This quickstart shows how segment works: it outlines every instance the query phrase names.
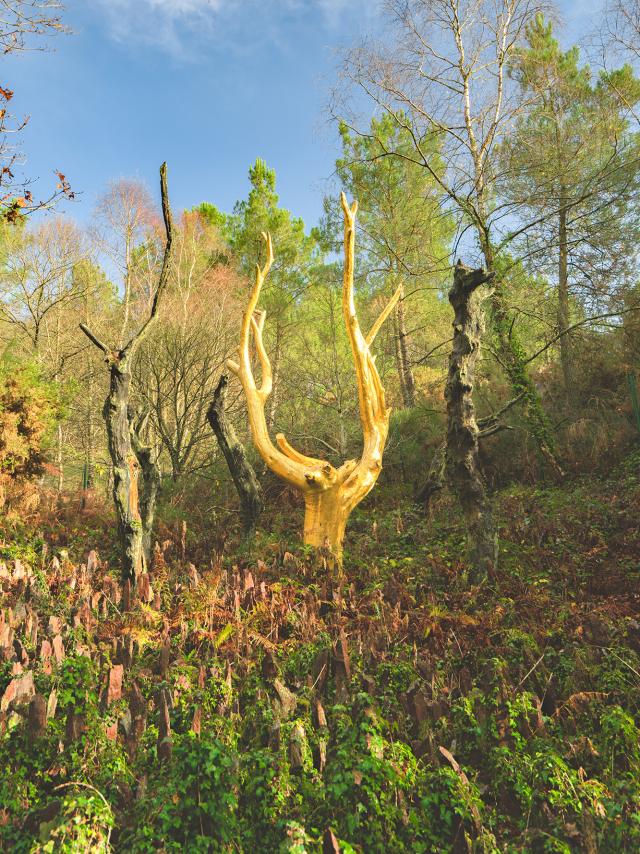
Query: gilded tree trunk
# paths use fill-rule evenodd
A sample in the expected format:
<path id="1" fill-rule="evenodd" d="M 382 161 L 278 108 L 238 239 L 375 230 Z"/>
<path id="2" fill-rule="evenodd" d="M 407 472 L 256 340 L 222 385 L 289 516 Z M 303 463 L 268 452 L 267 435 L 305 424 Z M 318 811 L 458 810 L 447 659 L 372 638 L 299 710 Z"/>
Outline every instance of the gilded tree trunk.
<path id="1" fill-rule="evenodd" d="M 207 414 L 209 422 L 224 456 L 239 497 L 240 502 L 244 536 L 249 540 L 254 537 L 257 521 L 264 507 L 263 493 L 255 471 L 247 459 L 246 452 L 225 412 L 228 376 L 222 375 L 214 393 L 214 397 Z"/>
<path id="2" fill-rule="evenodd" d="M 343 543 L 349 512 L 342 499 L 339 487 L 320 492 L 304 494 L 305 507 L 304 524 L 304 543 L 322 550 L 333 558 L 339 567 L 342 561 Z"/>
<path id="3" fill-rule="evenodd" d="M 146 419 L 130 419 L 130 431 L 132 447 L 139 465 L 139 509 L 142 528 L 142 542 L 144 559 L 146 568 L 150 566 L 152 554 L 152 543 L 153 528 L 157 498 L 160 486 L 160 472 L 156 461 L 154 461 L 152 448 L 143 441 L 142 432 Z"/>
<path id="4" fill-rule="evenodd" d="M 122 579 L 134 582 L 144 570 L 143 529 L 139 505 L 139 479 L 140 467 L 131 442 L 128 402 L 131 376 L 128 360 L 113 352 L 110 370 L 110 389 L 103 410 L 107 431 L 109 451 L 113 466 L 113 496 L 116 512 L 122 559 Z"/>
<path id="5" fill-rule="evenodd" d="M 468 559 L 474 580 L 481 581 L 496 560 L 496 542 L 491 509 L 480 469 L 478 455 L 478 431 L 473 400 L 474 374 L 484 328 L 482 302 L 486 295 L 480 288 L 494 276 L 482 270 L 471 270 L 458 262 L 455 269 L 453 286 L 449 293 L 449 300 L 454 310 L 454 335 L 445 394 L 447 405 L 447 472 L 449 481 L 460 502 L 466 520 L 468 537 Z"/>
<path id="6" fill-rule="evenodd" d="M 345 224 L 344 241 L 344 266 L 342 300 L 343 315 L 353 357 L 357 381 L 360 418 L 363 430 L 363 449 L 360 461 L 348 460 L 337 469 L 327 461 L 305 455 L 293 448 L 282 434 L 277 434 L 275 446 L 269 435 L 265 406 L 274 385 L 272 365 L 262 340 L 266 313 L 256 310 L 262 286 L 274 260 L 272 241 L 269 235 L 264 235 L 267 247 L 267 258 L 264 267 L 256 269 L 256 280 L 242 319 L 238 363 L 228 360 L 227 365 L 241 381 L 246 398 L 249 424 L 255 446 L 267 466 L 301 493 L 305 502 L 304 540 L 306 544 L 326 549 L 333 558 L 330 564 L 341 563 L 343 538 L 347 521 L 352 510 L 373 489 L 382 468 L 382 457 L 388 433 L 390 410 L 386 404 L 384 390 L 371 353 L 371 347 L 382 325 L 389 316 L 401 295 L 400 286 L 365 337 L 360 326 L 355 307 L 354 292 L 355 218 L 358 204 L 349 205 L 343 193 L 342 204 Z M 252 334 L 262 372 L 260 387 L 256 384 L 249 345 Z"/>

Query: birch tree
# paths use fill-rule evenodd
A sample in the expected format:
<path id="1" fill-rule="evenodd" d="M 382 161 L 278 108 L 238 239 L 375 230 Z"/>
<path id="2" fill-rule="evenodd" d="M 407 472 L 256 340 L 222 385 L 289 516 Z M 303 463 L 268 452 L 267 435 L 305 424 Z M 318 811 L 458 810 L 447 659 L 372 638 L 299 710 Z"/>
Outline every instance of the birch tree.
<path id="1" fill-rule="evenodd" d="M 521 92 L 508 75 L 508 60 L 514 48 L 523 41 L 526 26 L 542 7 L 534 0 L 388 0 L 384 5 L 388 30 L 383 43 L 367 44 L 346 54 L 343 70 L 346 81 L 369 96 L 379 114 L 389 116 L 412 141 L 410 153 L 397 147 L 362 125 L 347 105 L 336 104 L 335 109 L 355 134 L 374 139 L 383 151 L 378 157 L 399 157 L 423 167 L 441 191 L 443 202 L 456 219 L 458 231 L 457 244 L 464 245 L 470 234 L 488 272 L 498 272 L 491 302 L 491 326 L 499 359 L 513 387 L 523 403 L 530 428 L 544 457 L 557 469 L 552 433 L 538 394 L 526 368 L 526 355 L 510 313 L 508 279 L 500 258 L 512 241 L 513 204 L 496 199 L 495 148 L 511 130 L 524 105 Z M 434 136 L 441 138 L 445 169 L 436 168 L 431 154 L 421 142 Z"/>

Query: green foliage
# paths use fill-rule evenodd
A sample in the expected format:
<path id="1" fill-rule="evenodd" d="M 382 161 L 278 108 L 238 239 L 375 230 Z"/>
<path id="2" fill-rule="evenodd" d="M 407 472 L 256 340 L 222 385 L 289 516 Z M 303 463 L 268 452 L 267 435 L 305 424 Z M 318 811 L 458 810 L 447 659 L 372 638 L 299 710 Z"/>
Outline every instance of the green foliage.
<path id="1" fill-rule="evenodd" d="M 216 739 L 209 736 L 198 737 L 193 733 L 189 732 L 177 737 L 170 771 L 158 768 L 147 795 L 138 808 L 139 822 L 134 830 L 127 837 L 127 850 L 138 852 L 155 851 L 160 843 L 168 851 L 188 851 L 201 852 L 231 850 L 238 833 L 237 804 L 237 762 L 227 748 Z"/>
<path id="2" fill-rule="evenodd" d="M 0 475 L 15 480 L 25 479 L 42 473 L 46 457 L 47 441 L 50 431 L 61 414 L 59 392 L 56 386 L 43 380 L 40 369 L 34 364 L 17 359 L 10 351 L 5 351 L 0 358 Z"/>
<path id="3" fill-rule="evenodd" d="M 42 824 L 40 830 L 40 842 L 32 846 L 29 854 L 52 854 L 57 851 L 63 854 L 84 854 L 89 851 L 99 854 L 108 854 L 112 850 L 109 842 L 114 823 L 114 817 L 111 807 L 99 794 L 84 791 L 80 787 L 77 795 L 65 795 L 58 814 L 51 822 Z"/>

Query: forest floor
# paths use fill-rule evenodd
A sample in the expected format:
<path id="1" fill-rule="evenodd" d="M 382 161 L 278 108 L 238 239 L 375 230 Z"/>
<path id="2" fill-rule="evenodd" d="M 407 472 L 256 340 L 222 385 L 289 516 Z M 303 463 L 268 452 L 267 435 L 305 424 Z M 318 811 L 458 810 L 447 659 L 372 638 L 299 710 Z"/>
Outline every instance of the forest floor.
<path id="1" fill-rule="evenodd" d="M 0 538 L 0 849 L 18 852 L 70 851 L 419 852 L 474 851 L 630 852 L 640 848 L 640 453 L 604 478 L 584 478 L 546 489 L 508 488 L 495 497 L 500 537 L 500 565 L 485 585 L 472 587 L 465 582 L 462 529 L 454 503 L 444 498 L 428 520 L 380 492 L 374 506 L 356 511 L 348 529 L 344 581 L 332 580 L 322 560 L 295 546 L 293 514 L 265 521 L 252 552 L 226 549 L 221 554 L 191 533 L 167 527 L 139 597 L 125 603 L 117 580 L 112 525 L 103 510 L 78 511 L 72 504 L 32 525 L 0 523 Z"/>

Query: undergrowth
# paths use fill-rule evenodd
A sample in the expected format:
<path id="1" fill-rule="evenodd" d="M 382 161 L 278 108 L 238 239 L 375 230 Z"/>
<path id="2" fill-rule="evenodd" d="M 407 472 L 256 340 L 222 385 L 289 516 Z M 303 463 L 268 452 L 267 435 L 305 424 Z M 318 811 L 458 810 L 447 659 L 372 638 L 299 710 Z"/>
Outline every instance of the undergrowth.
<path id="1" fill-rule="evenodd" d="M 272 519 L 271 534 L 260 534 L 252 552 L 208 551 L 202 541 L 189 544 L 185 555 L 169 530 L 151 571 L 152 598 L 124 613 L 109 558 L 109 533 L 100 516 L 78 519 L 70 541 L 46 519 L 38 530 L 7 526 L 0 545 L 6 642 L 0 673 L 0 844 L 13 852 L 85 851 L 406 852 L 626 852 L 640 849 L 640 600 L 639 461 L 637 454 L 606 480 L 586 479 L 550 489 L 515 488 L 497 498 L 501 548 L 499 567 L 485 585 L 469 589 L 463 582 L 462 533 L 454 505 L 445 499 L 430 521 L 413 510 L 387 509 L 383 500 L 356 513 L 349 531 L 344 580 L 331 579 L 314 557 L 279 534 L 279 519 Z M 6 699 L 9 686 L 31 672 L 35 684 L 22 704 Z M 35 694 L 49 706 L 46 724 L 37 726 Z M 56 635 L 65 646 L 61 656 L 42 654 Z M 122 686 L 110 680 L 122 664 Z M 188 565 L 198 555 L 197 576 Z M 98 549 L 87 567 L 87 550 Z"/>

